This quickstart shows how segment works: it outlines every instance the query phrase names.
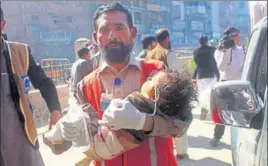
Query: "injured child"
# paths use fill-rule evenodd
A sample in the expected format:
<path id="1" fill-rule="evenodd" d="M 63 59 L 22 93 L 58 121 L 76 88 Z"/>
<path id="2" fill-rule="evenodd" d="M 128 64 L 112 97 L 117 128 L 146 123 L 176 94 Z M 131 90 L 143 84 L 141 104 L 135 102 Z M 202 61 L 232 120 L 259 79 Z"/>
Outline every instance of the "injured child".
<path id="1" fill-rule="evenodd" d="M 193 107 L 193 101 L 197 101 L 197 94 L 192 84 L 192 80 L 183 74 L 178 72 L 165 70 L 153 74 L 143 85 L 140 92 L 134 92 L 124 99 L 116 99 L 112 100 L 108 108 L 104 112 L 101 123 L 97 117 L 96 112 L 91 106 L 87 105 L 82 106 L 75 104 L 71 105 L 66 115 L 63 116 L 51 130 L 43 135 L 44 143 L 53 149 L 57 145 L 59 141 L 72 142 L 72 146 L 77 148 L 86 154 L 89 160 L 104 160 L 111 159 L 121 154 L 138 146 L 149 136 L 154 136 L 153 131 L 152 133 L 148 133 L 142 130 L 134 130 L 127 127 L 123 129 L 115 129 L 109 125 L 109 121 L 113 121 L 113 116 L 108 115 L 115 110 L 130 111 L 134 109 L 144 114 L 152 116 L 157 115 L 161 116 L 169 120 L 180 129 L 179 135 L 169 135 L 173 137 L 180 137 L 186 132 L 193 118 L 191 111 Z M 69 134 L 63 129 L 70 124 L 69 128 L 74 128 L 79 132 L 69 137 L 65 135 Z M 117 122 L 122 120 L 127 122 L 127 119 L 116 119 Z M 145 121 L 141 121 L 141 125 L 144 125 Z M 71 146 L 68 146 L 63 150 L 67 150 Z M 125 114 L 130 116 L 129 113 L 125 113 Z M 168 135 L 162 135 L 165 137 Z"/>

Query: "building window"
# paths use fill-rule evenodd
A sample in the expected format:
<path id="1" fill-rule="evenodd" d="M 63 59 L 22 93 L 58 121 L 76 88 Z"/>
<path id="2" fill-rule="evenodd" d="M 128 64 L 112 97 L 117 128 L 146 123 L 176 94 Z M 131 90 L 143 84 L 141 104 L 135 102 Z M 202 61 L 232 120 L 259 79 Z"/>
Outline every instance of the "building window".
<path id="1" fill-rule="evenodd" d="M 181 5 L 177 5 L 173 7 L 172 10 L 173 18 L 176 19 L 182 19 L 182 12 Z"/>
<path id="2" fill-rule="evenodd" d="M 245 6 L 244 2 L 239 2 L 239 8 L 241 9 L 245 8 Z"/>
<path id="3" fill-rule="evenodd" d="M 134 7 L 141 8 L 142 6 L 142 1 L 138 0 L 134 0 L 136 1 L 131 1 L 132 6 Z"/>
<path id="4" fill-rule="evenodd" d="M 72 21 L 72 17 L 70 16 L 68 16 L 65 18 L 67 23 L 71 23 Z"/>
<path id="5" fill-rule="evenodd" d="M 204 30 L 203 23 L 199 21 L 192 21 L 191 24 L 191 29 L 194 30 L 198 30 L 203 31 Z"/>
<path id="6" fill-rule="evenodd" d="M 67 2 L 65 1 L 54 1 L 54 4 L 65 4 Z"/>
<path id="7" fill-rule="evenodd" d="M 37 15 L 32 15 L 32 19 L 31 17 L 32 21 L 39 21 L 39 16 Z"/>
<path id="8" fill-rule="evenodd" d="M 86 2 L 84 1 L 75 1 L 76 6 L 80 6 L 79 7 L 86 5 Z"/>
<path id="9" fill-rule="evenodd" d="M 142 17 L 141 12 L 134 12 L 134 24 L 137 25 L 141 25 L 142 23 Z"/>
<path id="10" fill-rule="evenodd" d="M 62 17 L 56 16 L 52 16 L 51 18 L 53 19 L 53 23 L 56 24 L 65 24 L 72 23 L 72 21 L 73 17 L 71 16 Z"/>

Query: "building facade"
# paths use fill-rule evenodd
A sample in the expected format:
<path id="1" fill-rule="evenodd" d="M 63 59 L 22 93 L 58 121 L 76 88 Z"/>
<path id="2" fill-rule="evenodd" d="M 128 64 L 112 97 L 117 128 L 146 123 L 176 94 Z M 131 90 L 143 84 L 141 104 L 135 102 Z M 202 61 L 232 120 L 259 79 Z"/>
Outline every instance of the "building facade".
<path id="1" fill-rule="evenodd" d="M 28 43 L 35 58 L 39 63 L 41 59 L 48 58 L 67 58 L 74 62 L 75 57 L 74 54 L 74 41 L 80 37 L 88 37 L 92 31 L 92 27 L 89 14 L 89 4 L 85 1 L 42 1 L 38 2 L 30 1 L 2 1 L 2 7 L 4 11 L 7 22 L 6 32 L 10 40 L 18 41 Z"/>
<path id="2" fill-rule="evenodd" d="M 250 23 L 249 6 L 249 2 L 245 1 L 213 1 L 212 4 L 212 38 L 215 39 L 219 39 L 223 33 L 229 26 L 233 26 L 239 29 L 240 31 L 241 40 L 241 44 L 246 44 L 244 43 L 248 40 L 250 33 Z"/>
<path id="3" fill-rule="evenodd" d="M 92 39 L 92 34 L 94 30 L 93 17 L 95 10 L 101 5 L 108 2 L 105 0 L 100 1 L 7 1 L 3 1 L 1 5 L 4 11 L 7 22 L 6 32 L 10 40 L 25 42 L 29 44 L 35 58 L 39 63 L 41 59 L 48 58 L 67 58 L 71 61 L 75 61 L 74 46 L 75 40 L 81 37 Z M 229 26 L 234 26 L 240 29 L 242 37 L 248 37 L 250 32 L 249 9 L 248 2 L 244 1 L 201 1 L 197 2 L 191 1 L 175 1 L 167 0 L 165 1 L 151 0 L 144 1 L 140 0 L 133 0 L 131 1 L 121 1 L 122 4 L 128 8 L 133 18 L 134 25 L 138 28 L 138 32 L 134 49 L 138 53 L 141 49 L 141 40 L 143 36 L 148 34 L 153 35 L 160 28 L 165 28 L 170 29 L 172 46 L 175 49 L 184 46 L 194 46 L 198 45 L 198 39 L 202 34 L 206 35 L 211 39 L 219 39 L 224 30 Z"/>
<path id="4" fill-rule="evenodd" d="M 257 2 L 253 4 L 251 8 L 250 14 L 251 30 L 254 28 L 255 24 L 259 21 L 264 17 L 267 16 L 267 2 L 261 3 Z"/>

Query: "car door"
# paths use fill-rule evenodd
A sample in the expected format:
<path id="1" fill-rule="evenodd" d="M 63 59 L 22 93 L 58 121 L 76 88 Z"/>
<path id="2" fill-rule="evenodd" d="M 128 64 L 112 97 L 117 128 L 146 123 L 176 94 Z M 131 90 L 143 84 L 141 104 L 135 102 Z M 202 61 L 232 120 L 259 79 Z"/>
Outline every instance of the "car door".
<path id="1" fill-rule="evenodd" d="M 268 114 L 267 107 L 268 103 L 267 102 L 267 85 L 266 87 L 265 97 L 264 102 L 265 100 L 264 107 L 265 114 L 264 121 L 262 131 L 258 145 L 256 157 L 255 166 L 267 166 L 267 128 L 268 130 L 267 125 Z"/>
<path id="2" fill-rule="evenodd" d="M 248 69 L 248 73 L 247 78 L 252 84 L 255 90 L 255 91 L 262 101 L 263 103 L 264 101 L 264 95 L 265 89 L 267 85 L 267 25 L 265 29 L 265 27 L 260 27 L 254 30 L 259 34 L 258 41 L 255 43 L 250 42 L 249 47 L 251 44 L 255 44 L 256 44 L 255 48 L 252 53 L 253 53 L 252 58 L 253 58 L 250 63 L 250 65 L 248 64 L 244 64 L 250 66 L 250 68 L 245 67 L 243 67 Z M 255 166 L 255 164 L 257 156 L 257 150 L 258 144 L 260 140 L 260 136 L 262 135 L 262 129 L 256 129 L 250 128 L 252 129 L 239 129 L 239 132 L 236 146 L 237 150 L 236 156 L 237 166 Z"/>

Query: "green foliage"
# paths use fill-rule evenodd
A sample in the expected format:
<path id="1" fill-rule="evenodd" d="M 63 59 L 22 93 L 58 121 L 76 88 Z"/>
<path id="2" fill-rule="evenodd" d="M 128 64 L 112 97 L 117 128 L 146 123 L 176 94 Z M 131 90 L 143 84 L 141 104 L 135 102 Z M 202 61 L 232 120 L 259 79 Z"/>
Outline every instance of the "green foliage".
<path id="1" fill-rule="evenodd" d="M 193 74 L 196 66 L 194 61 L 195 60 L 191 59 L 187 61 L 187 71 L 190 73 L 188 74 Z"/>

